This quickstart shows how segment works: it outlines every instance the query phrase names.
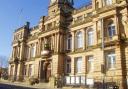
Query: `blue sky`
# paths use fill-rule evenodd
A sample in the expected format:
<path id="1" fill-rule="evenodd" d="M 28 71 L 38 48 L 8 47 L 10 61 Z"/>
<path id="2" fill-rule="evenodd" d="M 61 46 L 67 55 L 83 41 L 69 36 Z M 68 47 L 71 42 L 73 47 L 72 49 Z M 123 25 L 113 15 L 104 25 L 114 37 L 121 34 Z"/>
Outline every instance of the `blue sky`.
<path id="1" fill-rule="evenodd" d="M 0 56 L 4 56 L 9 57 L 12 49 L 11 50 L 11 45 L 13 33 L 15 29 L 21 26 L 27 21 L 28 21 L 32 24 L 30 25 L 33 26 L 37 24 L 38 24 L 38 22 L 41 16 L 46 15 L 47 15 L 47 10 L 49 2 L 49 0 L 0 0 Z M 88 0 L 74 0 L 75 6 L 76 7 L 78 7 L 82 6 L 88 2 L 90 1 Z"/>

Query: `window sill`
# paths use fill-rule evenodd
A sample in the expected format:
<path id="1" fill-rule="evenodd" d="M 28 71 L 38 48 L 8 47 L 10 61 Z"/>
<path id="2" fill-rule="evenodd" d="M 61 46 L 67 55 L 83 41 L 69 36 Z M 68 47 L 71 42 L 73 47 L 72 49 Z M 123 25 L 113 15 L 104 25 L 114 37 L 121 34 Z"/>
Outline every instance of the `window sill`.
<path id="1" fill-rule="evenodd" d="M 115 68 L 109 68 L 108 71 L 111 71 L 117 69 Z"/>

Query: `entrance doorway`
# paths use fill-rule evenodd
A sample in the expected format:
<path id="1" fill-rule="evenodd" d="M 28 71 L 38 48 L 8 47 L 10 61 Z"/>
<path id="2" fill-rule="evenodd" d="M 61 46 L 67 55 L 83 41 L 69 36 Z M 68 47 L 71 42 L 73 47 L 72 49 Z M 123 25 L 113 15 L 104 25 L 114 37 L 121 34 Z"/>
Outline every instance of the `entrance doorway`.
<path id="1" fill-rule="evenodd" d="M 50 61 L 41 61 L 41 65 L 39 66 L 41 66 L 40 71 L 40 81 L 43 82 L 49 82 L 49 78 L 51 77 L 51 65 Z"/>
<path id="2" fill-rule="evenodd" d="M 46 82 L 49 82 L 49 78 L 51 77 L 51 63 L 47 63 L 46 66 L 46 72 L 45 70 L 46 76 Z"/>

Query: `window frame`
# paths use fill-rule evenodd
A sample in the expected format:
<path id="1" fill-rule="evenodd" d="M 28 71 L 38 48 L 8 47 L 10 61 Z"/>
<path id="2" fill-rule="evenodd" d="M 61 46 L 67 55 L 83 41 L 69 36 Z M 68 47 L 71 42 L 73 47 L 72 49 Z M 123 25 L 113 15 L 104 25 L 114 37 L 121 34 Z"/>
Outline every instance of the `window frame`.
<path id="1" fill-rule="evenodd" d="M 112 53 L 108 53 L 106 56 L 106 66 L 107 70 L 115 69 L 116 67 L 116 56 L 115 52 L 110 52 Z"/>
<path id="2" fill-rule="evenodd" d="M 108 23 L 107 31 L 108 29 L 108 36 L 111 37 L 115 36 L 116 34 L 116 30 L 115 25 L 112 21 L 109 25 Z"/>
<path id="3" fill-rule="evenodd" d="M 31 56 L 31 58 L 35 57 L 36 55 L 36 44 L 32 44 L 30 52 Z"/>
<path id="4" fill-rule="evenodd" d="M 94 57 L 95 56 L 91 55 L 87 57 L 87 61 L 88 65 L 87 63 L 88 67 L 87 65 L 88 73 L 94 72 Z"/>
<path id="5" fill-rule="evenodd" d="M 80 31 L 76 33 L 76 43 L 75 41 L 76 45 L 75 43 L 77 49 L 83 48 L 83 43 L 84 45 L 83 40 L 83 35 L 82 31 Z"/>
<path id="6" fill-rule="evenodd" d="M 66 49 L 68 50 L 72 50 L 72 37 L 73 36 L 69 35 L 67 37 L 67 41 L 66 39 L 67 43 L 66 41 L 67 45 Z M 69 43 L 69 41 L 70 41 L 70 42 Z M 70 45 L 70 46 L 69 47 L 69 45 Z"/>
<path id="7" fill-rule="evenodd" d="M 82 60 L 83 62 L 82 57 L 78 57 L 76 58 L 75 59 L 75 73 L 77 74 L 82 73 L 82 67 L 83 65 Z M 79 64 L 80 64 L 80 65 L 79 66 Z"/>
<path id="8" fill-rule="evenodd" d="M 70 74 L 71 73 L 71 59 L 66 59 L 65 68 L 66 69 L 65 72 L 66 74 Z M 66 66 L 69 65 L 70 65 L 70 66 Z"/>
<path id="9" fill-rule="evenodd" d="M 87 46 L 93 46 L 94 44 L 94 32 L 93 28 L 89 28 L 87 31 Z"/>

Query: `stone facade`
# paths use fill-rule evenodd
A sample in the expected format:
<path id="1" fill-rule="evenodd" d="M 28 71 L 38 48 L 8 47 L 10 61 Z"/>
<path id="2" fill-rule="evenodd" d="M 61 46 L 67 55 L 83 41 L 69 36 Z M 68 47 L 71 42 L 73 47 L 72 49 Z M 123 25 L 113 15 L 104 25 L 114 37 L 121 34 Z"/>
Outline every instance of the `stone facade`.
<path id="1" fill-rule="evenodd" d="M 12 44 L 12 48 L 13 48 L 11 57 L 9 63 L 9 79 L 16 81 L 27 81 L 31 77 L 36 77 L 42 82 L 49 82 L 52 84 L 55 79 L 54 78 L 60 77 L 64 80 L 65 79 L 67 85 L 77 84 L 79 85 L 83 84 L 87 85 L 91 84 L 95 86 L 102 85 L 103 81 L 108 84 L 117 85 L 122 89 L 127 89 L 128 71 L 128 9 L 126 0 L 93 0 L 87 5 L 79 9 L 73 8 L 73 0 L 51 0 L 48 10 L 48 16 L 41 17 L 39 22 L 37 26 L 30 28 L 29 21 L 23 26 L 14 32 L 14 38 Z M 86 83 L 83 82 L 86 81 Z"/>

